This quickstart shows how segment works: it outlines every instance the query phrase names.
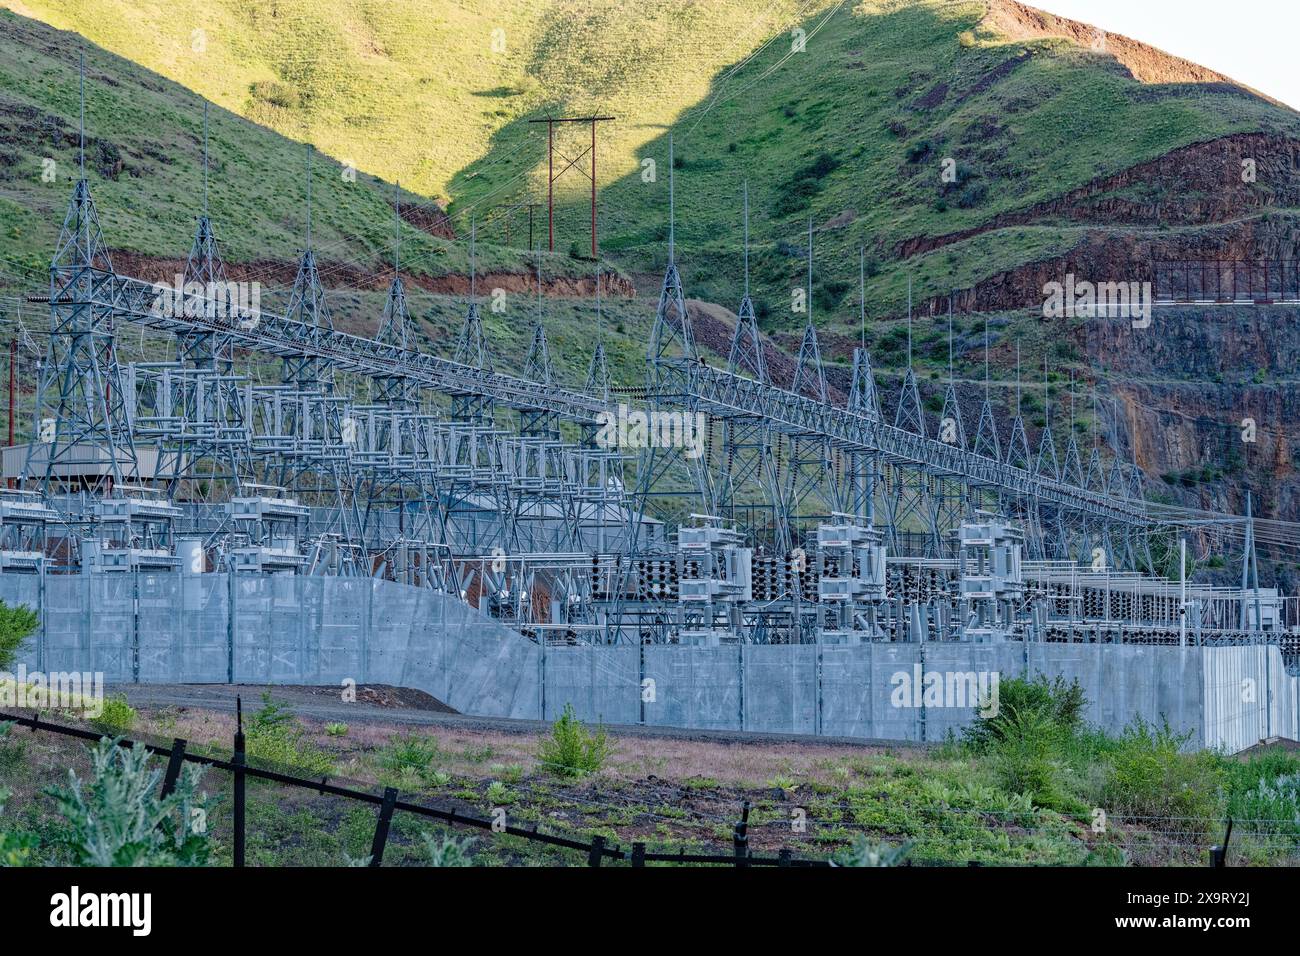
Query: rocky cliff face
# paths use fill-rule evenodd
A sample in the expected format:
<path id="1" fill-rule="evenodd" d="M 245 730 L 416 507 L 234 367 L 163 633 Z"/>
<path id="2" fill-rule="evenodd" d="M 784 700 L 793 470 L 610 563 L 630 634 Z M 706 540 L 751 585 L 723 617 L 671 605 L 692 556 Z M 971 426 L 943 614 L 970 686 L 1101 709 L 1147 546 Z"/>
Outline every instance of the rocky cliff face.
<path id="1" fill-rule="evenodd" d="M 1037 313 L 1045 299 L 1045 286 L 1071 275 L 1094 281 L 1151 282 L 1153 295 L 1186 298 L 1187 284 L 1216 298 L 1253 297 L 1254 306 L 1155 307 L 1151 326 L 1142 330 L 1126 320 L 1092 319 L 1068 330 L 1103 393 L 1118 401 L 1120 425 L 1155 493 L 1195 506 L 1241 513 L 1247 488 L 1253 490 L 1257 508 L 1270 518 L 1300 519 L 1300 308 L 1268 302 L 1300 293 L 1300 140 L 1261 133 L 1231 135 L 1193 145 L 960 233 L 906 240 L 894 251 L 903 257 L 924 255 L 984 233 L 1029 225 L 1082 225 L 1077 244 L 1064 255 L 1024 264 L 955 293 L 958 311 Z M 926 304 L 933 313 L 947 310 L 947 300 L 938 298 Z"/>
<path id="2" fill-rule="evenodd" d="M 1265 516 L 1300 521 L 1300 379 L 1295 358 L 1300 352 L 1300 311 L 1289 307 L 1227 307 L 1208 309 L 1157 308 L 1150 328 L 1138 329 L 1118 320 L 1091 320 L 1074 333 L 1078 344 L 1118 404 L 1123 427 L 1152 490 L 1166 493 L 1179 502 L 1222 511 L 1243 512 L 1247 488 L 1253 491 L 1257 507 Z"/>

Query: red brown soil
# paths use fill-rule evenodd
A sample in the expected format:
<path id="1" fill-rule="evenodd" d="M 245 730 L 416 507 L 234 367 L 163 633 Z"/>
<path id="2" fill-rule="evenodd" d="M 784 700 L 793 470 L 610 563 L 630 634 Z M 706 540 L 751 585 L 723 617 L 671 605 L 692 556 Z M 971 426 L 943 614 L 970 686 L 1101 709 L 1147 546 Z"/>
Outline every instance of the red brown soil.
<path id="1" fill-rule="evenodd" d="M 146 281 L 172 284 L 185 269 L 185 259 L 144 255 L 126 250 L 113 250 L 110 254 L 117 271 Z M 320 261 L 318 266 L 322 283 L 328 288 L 385 291 L 391 281 L 391 272 L 367 270 L 350 263 Z M 277 259 L 260 259 L 246 262 L 226 262 L 226 272 L 231 281 L 257 281 L 270 285 L 292 286 L 299 266 L 296 262 Z M 403 274 L 403 280 L 409 285 L 434 294 L 461 295 L 468 293 L 470 284 L 468 275 L 450 273 L 440 276 Z M 477 282 L 480 289 L 500 288 L 513 293 L 536 293 L 536 277 L 527 272 L 490 272 L 478 275 Z M 543 277 L 543 293 L 548 296 L 564 298 L 582 298 L 595 296 L 595 281 L 593 277 Z M 635 290 L 631 282 L 622 276 L 607 273 L 602 284 L 602 294 L 634 298 Z"/>
<path id="2" fill-rule="evenodd" d="M 1104 48 L 1098 51 L 1111 56 L 1126 68 L 1133 78 L 1144 83 L 1224 83 L 1241 86 L 1229 77 L 1119 34 L 1100 31 L 1095 27 L 1036 9 L 1012 0 L 990 0 L 988 11 L 983 22 L 985 26 L 1013 40 L 1035 40 L 1053 37 L 1063 37 L 1085 47 L 1093 48 L 1098 38 L 1104 35 Z"/>

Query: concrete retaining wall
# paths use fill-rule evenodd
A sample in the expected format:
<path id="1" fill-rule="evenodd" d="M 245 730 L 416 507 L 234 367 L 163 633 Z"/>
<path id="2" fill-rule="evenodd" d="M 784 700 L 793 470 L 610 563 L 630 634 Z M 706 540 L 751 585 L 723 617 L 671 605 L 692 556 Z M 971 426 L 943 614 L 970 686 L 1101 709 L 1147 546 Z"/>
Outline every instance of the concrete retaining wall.
<path id="1" fill-rule="evenodd" d="M 467 714 L 554 719 L 568 703 L 586 721 L 906 740 L 939 740 L 975 718 L 974 694 L 930 700 L 905 685 L 936 680 L 950 691 L 959 690 L 964 675 L 1057 675 L 1080 681 L 1089 702 L 1088 721 L 1116 731 L 1138 716 L 1192 733 L 1195 744 L 1237 751 L 1267 736 L 1300 737 L 1300 681 L 1286 675 L 1277 647 L 1187 648 L 1077 644 L 920 644 L 591 647 L 541 647 L 457 599 L 423 590 L 371 579 L 210 574 L 100 574 L 44 577 L 0 575 L 0 600 L 38 609 L 43 623 L 21 656 L 28 669 L 46 671 L 101 670 L 109 682 L 338 684 L 346 680 L 416 687 Z"/>

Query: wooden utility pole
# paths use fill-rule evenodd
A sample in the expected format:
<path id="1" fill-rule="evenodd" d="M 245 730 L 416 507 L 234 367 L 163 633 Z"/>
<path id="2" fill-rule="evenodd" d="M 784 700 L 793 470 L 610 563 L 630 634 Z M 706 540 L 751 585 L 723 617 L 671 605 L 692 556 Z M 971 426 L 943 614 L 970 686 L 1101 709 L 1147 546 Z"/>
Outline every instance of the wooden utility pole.
<path id="1" fill-rule="evenodd" d="M 508 248 L 510 244 L 510 223 L 513 212 L 518 209 L 526 208 L 528 213 L 528 249 L 532 250 L 534 246 L 534 210 L 539 207 L 540 203 L 529 201 L 505 206 L 505 243 Z"/>
<path id="2" fill-rule="evenodd" d="M 596 258 L 598 254 L 596 192 L 596 123 L 604 121 L 613 121 L 615 116 L 592 116 L 576 117 L 549 117 L 530 120 L 530 123 L 547 123 L 548 175 L 547 204 L 548 208 L 548 251 L 554 252 L 554 184 L 565 172 L 576 167 L 590 178 L 591 257 Z M 590 125 L 590 145 L 572 159 L 561 154 L 561 159 L 567 160 L 566 164 L 557 174 L 555 167 L 554 126 L 558 123 L 586 123 Z M 590 172 L 581 169 L 577 164 L 590 153 Z"/>

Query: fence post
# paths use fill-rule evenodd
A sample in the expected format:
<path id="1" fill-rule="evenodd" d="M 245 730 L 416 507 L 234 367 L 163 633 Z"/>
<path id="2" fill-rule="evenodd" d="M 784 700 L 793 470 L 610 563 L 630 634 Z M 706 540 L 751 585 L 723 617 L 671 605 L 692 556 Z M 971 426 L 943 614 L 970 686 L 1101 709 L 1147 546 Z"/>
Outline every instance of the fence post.
<path id="1" fill-rule="evenodd" d="M 389 833 L 391 821 L 398 793 L 395 788 L 387 787 L 384 792 L 375 832 L 372 844 L 370 866 L 377 867 L 381 865 Z"/>
<path id="2" fill-rule="evenodd" d="M 1226 868 L 1226 856 L 1233 826 L 1232 817 L 1228 817 L 1225 834 L 1222 844 L 1213 846 L 1210 848 L 1211 868 Z"/>
<path id="3" fill-rule="evenodd" d="M 232 761 L 234 766 L 233 793 L 233 867 L 245 867 L 245 817 L 246 813 L 245 794 L 246 779 L 244 769 L 246 762 L 245 739 L 242 727 L 242 699 L 237 695 L 237 725 L 235 734 Z"/>
<path id="4" fill-rule="evenodd" d="M 140 604 L 139 583 L 140 573 L 138 567 L 132 574 L 132 628 L 131 659 L 132 683 L 140 683 L 140 631 L 139 608 Z"/>
<path id="5" fill-rule="evenodd" d="M 176 738 L 173 742 L 169 759 L 162 787 L 161 795 L 164 799 L 173 793 L 184 761 L 187 743 L 184 739 Z"/>
<path id="6" fill-rule="evenodd" d="M 747 832 L 750 809 L 750 801 L 744 800 L 741 819 L 735 825 L 733 839 L 734 853 L 737 867 L 749 867 L 748 838 Z"/>
<path id="7" fill-rule="evenodd" d="M 605 842 L 605 838 L 600 835 L 595 835 L 592 840 L 591 846 L 589 850 L 588 863 L 589 867 L 600 867 L 602 862 L 603 853 Z"/>
<path id="8" fill-rule="evenodd" d="M 645 865 L 645 857 L 646 847 L 644 842 L 634 842 L 632 845 L 631 866 L 635 868 L 643 868 Z"/>
<path id="9" fill-rule="evenodd" d="M 235 571 L 233 563 L 228 572 L 227 589 L 227 625 L 226 629 L 227 653 L 226 669 L 228 682 L 233 684 L 235 680 L 235 649 L 237 610 L 236 612 L 237 593 Z"/>

